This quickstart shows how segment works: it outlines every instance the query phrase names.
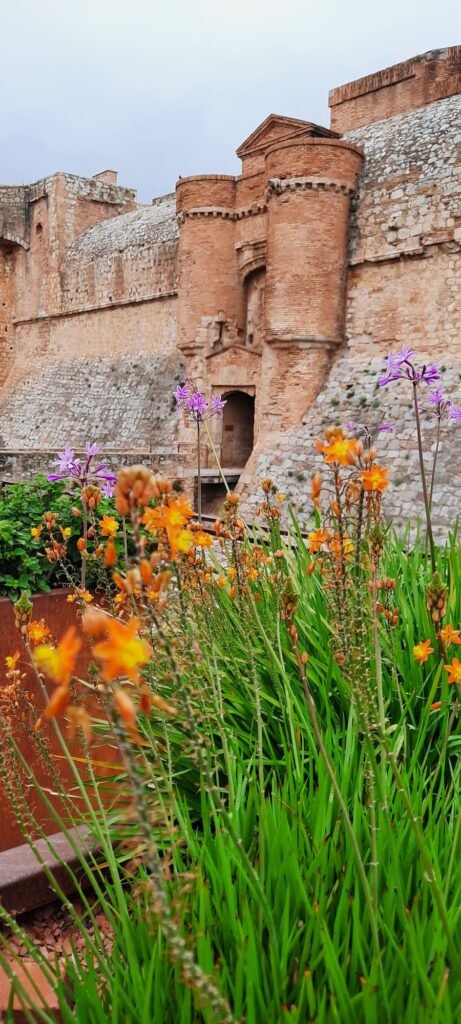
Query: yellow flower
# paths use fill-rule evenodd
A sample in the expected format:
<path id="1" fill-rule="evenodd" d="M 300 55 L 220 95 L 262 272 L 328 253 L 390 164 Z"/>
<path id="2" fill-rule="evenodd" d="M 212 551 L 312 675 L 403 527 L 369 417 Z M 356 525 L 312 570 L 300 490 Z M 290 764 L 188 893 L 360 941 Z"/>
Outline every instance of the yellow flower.
<path id="1" fill-rule="evenodd" d="M 41 526 L 31 528 L 31 535 L 34 540 L 38 540 L 39 539 L 43 529 L 43 525 L 39 525 Z"/>
<path id="2" fill-rule="evenodd" d="M 389 473 L 389 469 L 385 467 L 381 467 L 375 464 L 370 469 L 362 470 L 360 477 L 365 491 L 377 491 L 383 493 L 389 485 L 388 475 Z"/>
<path id="3" fill-rule="evenodd" d="M 440 636 L 443 641 L 447 646 L 453 643 L 457 645 L 461 645 L 460 630 L 454 630 L 451 625 L 447 624 L 447 626 L 441 630 Z"/>
<path id="4" fill-rule="evenodd" d="M 279 503 L 283 503 L 286 497 L 285 493 L 281 492 L 278 492 L 276 496 L 276 498 Z"/>
<path id="5" fill-rule="evenodd" d="M 102 536 L 112 537 L 118 532 L 119 526 L 117 520 L 113 517 L 105 514 L 99 521 L 99 525 L 101 529 Z"/>
<path id="6" fill-rule="evenodd" d="M 456 683 L 461 684 L 461 664 L 460 660 L 456 657 L 454 657 L 451 664 L 444 665 L 444 667 L 449 674 L 448 683 Z"/>
<path id="7" fill-rule="evenodd" d="M 76 628 L 71 625 L 56 648 L 48 644 L 43 644 L 37 647 L 34 653 L 34 661 L 37 668 L 63 687 L 68 687 L 72 675 L 75 669 L 77 655 L 81 645 L 81 640 L 76 634 Z"/>
<path id="8" fill-rule="evenodd" d="M 354 462 L 357 451 L 357 444 L 355 440 L 342 437 L 336 437 L 331 443 L 323 445 L 323 453 L 327 464 L 336 463 L 343 467 L 349 465 Z"/>
<path id="9" fill-rule="evenodd" d="M 70 537 L 72 532 L 70 527 L 63 528 L 61 525 L 60 527 L 60 531 L 62 536 L 64 540 L 66 540 Z"/>
<path id="10" fill-rule="evenodd" d="M 227 582 L 226 578 L 220 575 L 221 576 L 218 576 L 216 581 L 218 586 L 221 588 L 225 587 Z"/>
<path id="11" fill-rule="evenodd" d="M 138 636 L 139 620 L 133 616 L 126 625 L 119 621 L 109 618 L 106 626 L 107 638 L 93 647 L 93 655 L 104 663 L 103 678 L 108 681 L 115 679 L 121 676 L 130 679 L 136 683 L 139 679 L 139 668 L 147 663 L 152 653 L 151 645 L 145 640 Z"/>
<path id="12" fill-rule="evenodd" d="M 413 653 L 415 660 L 421 663 L 425 663 L 428 659 L 429 655 L 433 653 L 435 649 L 430 646 L 431 642 L 429 639 L 418 644 L 413 647 Z"/>
<path id="13" fill-rule="evenodd" d="M 29 642 L 34 645 L 37 645 L 42 643 L 52 635 L 49 629 L 45 624 L 43 619 L 41 620 L 32 620 L 27 627 L 27 631 Z"/>
<path id="14" fill-rule="evenodd" d="M 196 547 L 203 547 L 203 548 L 212 546 L 213 540 L 211 536 L 202 530 L 197 530 L 194 534 L 193 546 Z"/>
<path id="15" fill-rule="evenodd" d="M 6 668 L 10 671 L 15 671 L 17 663 L 20 657 L 20 652 L 16 651 L 13 655 L 6 656 L 5 660 Z"/>

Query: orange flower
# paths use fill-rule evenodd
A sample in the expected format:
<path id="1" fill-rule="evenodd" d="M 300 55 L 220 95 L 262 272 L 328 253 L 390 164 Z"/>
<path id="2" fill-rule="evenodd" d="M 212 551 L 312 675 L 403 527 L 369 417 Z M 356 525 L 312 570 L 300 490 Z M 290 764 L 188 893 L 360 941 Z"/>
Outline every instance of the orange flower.
<path id="1" fill-rule="evenodd" d="M 323 454 L 326 462 L 330 464 L 335 463 L 341 466 L 347 466 L 354 462 L 357 451 L 357 445 L 355 440 L 337 436 L 328 444 L 323 444 Z"/>
<path id="2" fill-rule="evenodd" d="M 165 531 L 169 545 L 171 558 L 174 562 L 179 554 L 189 552 L 193 543 L 193 536 L 190 530 L 184 528 L 193 515 L 193 511 L 187 499 L 183 495 L 176 498 L 169 498 L 168 502 L 154 508 L 147 508 L 141 520 L 148 532 L 153 534 L 161 530 Z"/>
<path id="3" fill-rule="evenodd" d="M 354 547 L 354 543 L 350 538 L 346 537 L 341 538 L 339 533 L 337 531 L 329 544 L 330 551 L 335 558 L 338 559 L 342 557 L 348 558 L 353 553 Z"/>
<path id="4" fill-rule="evenodd" d="M 42 671 L 54 681 L 64 687 L 68 687 L 75 668 L 77 655 L 81 645 L 81 640 L 76 634 L 76 628 L 72 625 L 65 633 L 57 647 L 46 644 L 39 645 L 34 652 L 34 661 L 38 669 Z"/>
<path id="5" fill-rule="evenodd" d="M 441 709 L 442 705 L 442 701 L 437 701 L 433 703 L 432 703 L 430 708 L 431 712 L 437 711 Z"/>
<path id="6" fill-rule="evenodd" d="M 381 467 L 375 464 L 370 469 L 362 470 L 360 477 L 365 491 L 376 491 L 383 493 L 389 485 L 388 475 L 389 473 L 389 469 L 385 467 Z"/>
<path id="7" fill-rule="evenodd" d="M 58 715 L 64 711 L 70 700 L 70 689 L 68 685 L 59 685 L 55 690 L 50 698 L 46 707 L 43 713 L 43 717 L 48 720 Z"/>
<path id="8" fill-rule="evenodd" d="M 320 550 L 322 545 L 330 539 L 331 535 L 330 531 L 327 529 L 320 528 L 315 531 L 308 534 L 308 548 L 311 553 L 316 553 Z"/>
<path id="9" fill-rule="evenodd" d="M 145 640 L 138 636 L 139 620 L 133 616 L 126 625 L 112 618 L 107 618 L 107 639 L 97 644 L 92 648 L 94 655 L 104 663 L 103 677 L 107 682 L 121 676 L 128 678 L 135 682 L 139 681 L 139 668 L 147 663 L 152 653 L 151 645 Z"/>
<path id="10" fill-rule="evenodd" d="M 193 516 L 193 511 L 188 500 L 183 495 L 176 498 L 170 498 L 168 502 L 155 507 L 146 509 L 142 521 L 148 532 L 154 532 L 160 529 L 167 529 L 173 527 L 184 527 Z"/>
<path id="11" fill-rule="evenodd" d="M 425 663 L 428 659 L 430 654 L 434 653 L 434 648 L 431 647 L 431 641 L 428 639 L 418 644 L 413 647 L 413 654 L 416 661 L 420 663 Z"/>
<path id="12" fill-rule="evenodd" d="M 51 636 L 51 631 L 45 624 L 43 619 L 41 620 L 32 620 L 27 627 L 27 632 L 30 644 L 37 645 L 42 643 Z"/>
<path id="13" fill-rule="evenodd" d="M 317 472 L 312 479 L 311 486 L 311 499 L 317 508 L 321 492 L 322 482 L 321 474 Z"/>
<path id="14" fill-rule="evenodd" d="M 193 547 L 200 547 L 204 548 L 212 546 L 213 540 L 211 536 L 202 530 L 197 530 L 193 536 Z"/>
<path id="15" fill-rule="evenodd" d="M 447 624 L 447 626 L 442 629 L 440 635 L 443 641 L 447 646 L 453 643 L 457 645 L 461 645 L 460 630 L 454 630 L 451 625 Z"/>
<path id="16" fill-rule="evenodd" d="M 39 525 L 41 526 L 31 528 L 31 535 L 34 540 L 38 540 L 39 539 L 43 529 L 43 525 Z"/>
<path id="17" fill-rule="evenodd" d="M 448 683 L 456 683 L 461 684 L 461 664 L 460 660 L 456 657 L 454 657 L 451 664 L 444 665 L 444 667 L 449 674 Z"/>
<path id="18" fill-rule="evenodd" d="M 5 661 L 6 668 L 10 671 L 15 671 L 17 663 L 20 657 L 20 652 L 16 651 L 13 655 L 6 656 Z"/>
<path id="19" fill-rule="evenodd" d="M 99 521 L 99 525 L 101 529 L 101 536 L 113 537 L 118 531 L 119 527 L 117 520 L 113 517 L 106 514 Z"/>

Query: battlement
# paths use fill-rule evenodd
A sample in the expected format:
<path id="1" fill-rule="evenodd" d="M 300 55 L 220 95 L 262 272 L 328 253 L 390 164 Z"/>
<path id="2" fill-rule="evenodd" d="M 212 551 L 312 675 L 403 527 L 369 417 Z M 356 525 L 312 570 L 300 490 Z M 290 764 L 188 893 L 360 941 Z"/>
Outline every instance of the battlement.
<path id="1" fill-rule="evenodd" d="M 438 50 L 433 50 L 336 88 L 329 92 L 329 105 L 331 109 L 331 129 L 343 134 L 372 123 L 405 113 L 461 92 L 461 45 Z"/>

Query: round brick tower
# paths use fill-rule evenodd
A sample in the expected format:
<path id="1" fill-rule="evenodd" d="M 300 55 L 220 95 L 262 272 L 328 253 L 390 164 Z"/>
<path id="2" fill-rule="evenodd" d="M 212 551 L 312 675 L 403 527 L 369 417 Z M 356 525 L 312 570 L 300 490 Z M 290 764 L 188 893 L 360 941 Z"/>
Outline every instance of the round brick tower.
<path id="1" fill-rule="evenodd" d="M 176 188 L 176 204 L 180 228 L 178 260 L 178 289 L 179 293 L 177 335 L 179 348 L 192 353 L 217 341 L 223 331 L 236 330 L 241 301 L 241 290 L 238 277 L 235 248 L 235 221 L 234 212 L 236 181 L 234 177 L 221 175 L 204 175 L 179 179 Z"/>
<path id="2" fill-rule="evenodd" d="M 274 145 L 266 152 L 267 206 L 268 211 L 265 316 L 265 334 L 267 343 L 321 343 L 338 344 L 343 340 L 347 261 L 347 251 L 350 198 L 355 188 L 362 161 L 362 153 L 357 147 L 337 139 L 311 137 L 288 140 L 280 145 Z"/>

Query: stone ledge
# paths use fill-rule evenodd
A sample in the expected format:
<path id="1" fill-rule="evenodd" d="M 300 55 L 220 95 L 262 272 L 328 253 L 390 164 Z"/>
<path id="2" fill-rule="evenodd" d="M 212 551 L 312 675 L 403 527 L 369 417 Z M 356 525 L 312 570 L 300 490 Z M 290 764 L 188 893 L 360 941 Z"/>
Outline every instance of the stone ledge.
<path id="1" fill-rule="evenodd" d="M 55 900 L 56 896 L 44 872 L 43 865 L 27 843 L 0 853 L 0 903 L 9 913 L 16 915 L 44 906 Z M 81 861 L 73 845 L 82 853 L 87 849 L 88 832 L 82 834 L 77 828 L 69 830 L 72 842 L 61 832 L 51 835 L 48 840 L 37 840 L 35 844 L 38 854 L 48 868 L 52 870 L 60 887 L 67 895 L 74 891 L 70 872 L 74 872 L 81 881 Z M 57 856 L 52 855 L 48 843 L 56 850 Z M 95 848 L 90 839 L 89 846 Z"/>

